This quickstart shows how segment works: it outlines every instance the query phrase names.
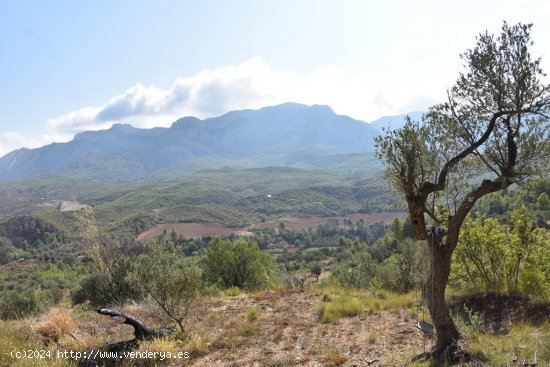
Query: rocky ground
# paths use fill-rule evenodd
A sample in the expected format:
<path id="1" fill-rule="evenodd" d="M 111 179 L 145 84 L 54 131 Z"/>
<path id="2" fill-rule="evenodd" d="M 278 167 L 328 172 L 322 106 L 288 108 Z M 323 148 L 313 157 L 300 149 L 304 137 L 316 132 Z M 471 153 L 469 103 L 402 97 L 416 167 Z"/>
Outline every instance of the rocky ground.
<path id="1" fill-rule="evenodd" d="M 406 365 L 412 356 L 420 353 L 431 346 L 433 340 L 424 337 L 423 332 L 416 327 L 417 320 L 406 308 L 399 311 L 378 310 L 371 313 L 365 311 L 354 317 L 343 317 L 334 323 L 320 323 L 317 311 L 321 296 L 312 293 L 270 292 L 264 292 L 254 295 L 242 295 L 218 301 L 204 301 L 199 304 L 189 324 L 193 334 L 205 339 L 209 349 L 204 355 L 191 358 L 191 366 L 227 367 L 232 366 L 335 366 L 391 366 Z M 256 310 L 260 313 L 256 320 L 250 317 L 251 310 Z"/>
<path id="2" fill-rule="evenodd" d="M 186 326 L 187 334 L 177 333 L 170 337 L 142 343 L 138 351 L 189 352 L 189 359 L 163 359 L 127 360 L 116 362 L 116 366 L 181 366 L 206 367 L 279 367 L 288 366 L 323 367 L 412 366 L 411 358 L 430 349 L 434 341 L 415 326 L 423 315 L 417 293 L 395 294 L 387 292 L 350 291 L 337 288 L 322 289 L 306 287 L 306 291 L 268 291 L 230 296 L 203 297 L 195 302 Z M 518 365 L 530 360 L 543 367 L 550 356 L 547 349 L 550 344 L 549 305 L 536 304 L 523 298 L 483 297 L 475 296 L 452 302 L 451 310 L 456 308 L 455 318 L 469 333 L 470 350 L 487 361 L 495 361 L 485 365 Z M 105 350 L 107 344 L 133 339 L 133 327 L 122 324 L 122 320 L 97 314 L 94 310 L 79 306 L 74 308 L 66 306 L 57 306 L 38 318 L 0 323 L 0 366 L 69 366 L 64 360 L 13 360 L 6 353 L 14 349 L 50 349 L 54 351 L 76 350 L 82 352 L 101 349 Z M 151 326 L 158 327 L 171 324 L 164 313 L 151 302 L 125 306 L 123 311 L 140 319 Z M 350 307 L 335 318 L 322 318 L 319 310 L 324 307 L 325 311 L 343 298 L 349 307 L 356 301 L 357 308 Z M 493 330 L 495 312 L 490 311 L 498 308 L 508 321 L 518 317 L 519 326 L 504 330 Z M 473 323 L 474 319 L 466 320 L 482 304 L 486 317 L 479 322 L 480 330 L 488 328 L 487 333 L 475 332 L 463 322 Z"/>

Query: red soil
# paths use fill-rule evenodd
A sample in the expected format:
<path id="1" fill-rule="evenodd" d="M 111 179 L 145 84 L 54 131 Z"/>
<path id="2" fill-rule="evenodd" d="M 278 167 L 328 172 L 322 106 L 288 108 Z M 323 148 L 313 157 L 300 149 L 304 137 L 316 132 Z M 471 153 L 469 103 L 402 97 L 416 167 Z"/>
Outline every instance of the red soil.
<path id="1" fill-rule="evenodd" d="M 244 230 L 226 227 L 220 224 L 214 223 L 170 223 L 168 224 L 160 224 L 153 228 L 139 235 L 137 240 L 148 240 L 156 238 L 162 235 L 164 230 L 166 230 L 168 239 L 173 228 L 179 236 L 180 234 L 185 238 L 195 238 L 211 236 L 228 236 L 233 233 L 239 236 L 244 236 L 252 234 Z"/>
<path id="2" fill-rule="evenodd" d="M 226 227 L 217 223 L 176 223 L 160 224 L 153 228 L 139 235 L 137 240 L 148 240 L 156 238 L 162 235 L 163 231 L 166 230 L 168 238 L 173 228 L 178 235 L 182 235 L 185 238 L 194 238 L 210 236 L 228 236 L 232 234 L 239 236 L 247 236 L 252 234 L 247 230 L 255 228 L 278 228 L 281 222 L 285 223 L 286 228 L 292 230 L 309 228 L 313 228 L 319 225 L 327 222 L 330 218 L 337 219 L 342 226 L 343 220 L 348 219 L 354 222 L 362 219 L 370 223 L 381 221 L 385 223 L 390 223 L 396 218 L 403 218 L 405 213 L 386 212 L 388 213 L 352 214 L 343 217 L 293 217 L 289 216 L 269 221 L 256 223 L 245 229 L 238 229 Z"/>

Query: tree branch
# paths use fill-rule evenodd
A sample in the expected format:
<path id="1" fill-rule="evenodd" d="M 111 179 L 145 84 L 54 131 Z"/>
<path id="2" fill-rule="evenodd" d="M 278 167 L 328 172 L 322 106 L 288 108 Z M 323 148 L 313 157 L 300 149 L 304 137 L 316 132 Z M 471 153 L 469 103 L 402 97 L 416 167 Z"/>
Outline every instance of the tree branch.
<path id="1" fill-rule="evenodd" d="M 134 335 L 136 340 L 143 340 L 152 339 L 156 337 L 165 336 L 170 334 L 175 330 L 168 328 L 160 328 L 158 329 L 152 328 L 136 318 L 125 313 L 109 309 L 101 308 L 96 311 L 100 314 L 105 315 L 113 317 L 121 317 L 125 319 L 123 323 L 132 326 L 134 329 Z"/>

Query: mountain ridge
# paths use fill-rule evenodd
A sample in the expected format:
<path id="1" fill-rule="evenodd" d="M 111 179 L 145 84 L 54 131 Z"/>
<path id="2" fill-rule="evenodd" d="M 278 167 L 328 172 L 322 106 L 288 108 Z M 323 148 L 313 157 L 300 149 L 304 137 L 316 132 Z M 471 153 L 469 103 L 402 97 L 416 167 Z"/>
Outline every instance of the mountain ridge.
<path id="1" fill-rule="evenodd" d="M 373 151 L 373 138 L 378 135 L 384 118 L 375 121 L 375 125 L 343 115 L 336 114 L 329 106 L 321 105 L 308 106 L 289 102 L 254 110 L 250 109 L 231 111 L 221 116 L 203 119 L 189 116 L 178 119 L 168 127 L 159 127 L 148 129 L 137 128 L 127 123 L 116 123 L 109 129 L 79 132 L 71 141 L 64 143 L 54 143 L 35 149 L 22 148 L 11 152 L 0 158 L 0 181 L 11 181 L 58 173 L 96 175 L 120 174 L 125 175 L 145 175 L 177 165 L 206 157 L 220 157 L 230 160 L 246 160 L 253 166 L 279 165 L 288 166 L 287 161 L 301 163 L 301 158 L 319 161 L 319 157 L 352 154 L 367 154 Z M 404 115 L 392 117 L 402 123 Z"/>

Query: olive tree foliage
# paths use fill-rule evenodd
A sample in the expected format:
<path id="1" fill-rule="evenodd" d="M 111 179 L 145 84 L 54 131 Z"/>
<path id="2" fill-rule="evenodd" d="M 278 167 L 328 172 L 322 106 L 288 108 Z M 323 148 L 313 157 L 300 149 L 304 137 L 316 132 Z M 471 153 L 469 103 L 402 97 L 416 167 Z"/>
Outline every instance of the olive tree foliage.
<path id="1" fill-rule="evenodd" d="M 90 275 L 83 280 L 79 289 L 72 293 L 72 302 L 76 304 L 83 303 L 89 301 L 92 306 L 99 307 L 104 307 L 116 305 L 121 306 L 130 301 L 140 301 L 143 297 L 142 289 L 134 285 L 131 278 L 131 274 L 134 269 L 135 263 L 134 259 L 144 250 L 139 246 L 137 246 L 132 243 L 112 243 L 107 241 L 99 245 L 92 246 L 88 252 L 91 259 L 91 270 Z"/>
<path id="2" fill-rule="evenodd" d="M 475 47 L 461 55 L 464 67 L 455 84 L 448 90 L 446 102 L 431 107 L 421 121 L 412 121 L 409 117 L 402 128 L 384 134 L 376 139 L 376 155 L 387 165 L 386 177 L 392 186 L 405 197 L 416 237 L 426 242 L 430 251 L 431 269 L 427 282 L 425 295 L 438 338 L 433 354 L 439 354 L 460 336 L 445 307 L 444 292 L 448 279 L 452 254 L 457 244 L 462 224 L 477 200 L 486 195 L 506 188 L 511 185 L 548 172 L 550 154 L 549 137 L 550 85 L 542 83 L 546 76 L 542 70 L 540 58 L 533 58 L 530 53 L 532 24 L 509 25 L 505 22 L 498 37 L 486 32 L 479 35 Z"/>
<path id="3" fill-rule="evenodd" d="M 152 241 L 148 244 L 144 253 L 137 257 L 132 277 L 134 284 L 144 290 L 145 294 L 151 297 L 167 316 L 176 322 L 181 332 L 185 332 L 185 327 L 192 303 L 200 293 L 201 275 L 200 269 L 191 260 L 186 258 L 167 242 Z"/>

